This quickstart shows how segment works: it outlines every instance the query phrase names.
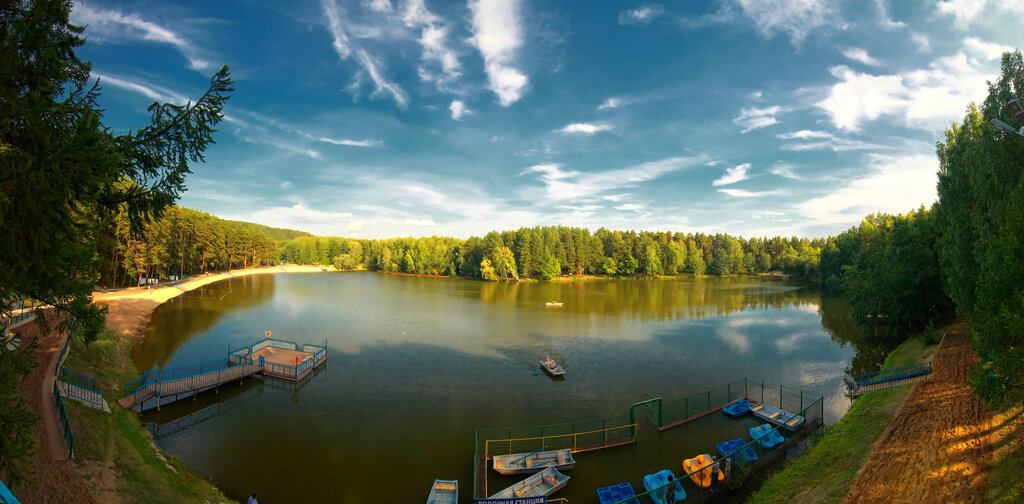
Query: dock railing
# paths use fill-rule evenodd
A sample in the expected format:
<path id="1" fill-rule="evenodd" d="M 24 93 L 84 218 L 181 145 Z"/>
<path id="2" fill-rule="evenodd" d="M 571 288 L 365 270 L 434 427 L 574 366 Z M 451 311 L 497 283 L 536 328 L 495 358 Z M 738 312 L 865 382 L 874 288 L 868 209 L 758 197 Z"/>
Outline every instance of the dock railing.
<path id="1" fill-rule="evenodd" d="M 96 388 L 96 383 L 95 378 L 89 376 L 61 366 L 58 381 L 64 384 L 63 391 L 67 396 L 90 404 L 100 409 L 104 408 L 104 394 Z"/>
<path id="2" fill-rule="evenodd" d="M 853 379 L 848 378 L 844 379 L 848 390 L 852 391 L 853 389 L 890 382 L 899 382 L 913 378 L 929 374 L 932 370 L 932 361 L 920 363 L 888 369 L 884 369 L 876 372 L 859 374 L 853 377 Z"/>
<path id="3" fill-rule="evenodd" d="M 805 423 L 794 432 L 790 432 L 781 425 L 775 426 L 760 439 L 766 439 L 774 433 L 778 433 L 784 437 L 782 444 L 767 448 L 761 445 L 758 440 L 752 440 L 729 452 L 717 455 L 719 462 L 715 464 L 721 469 L 721 464 L 726 458 L 730 459 L 732 473 L 736 474 L 737 469 L 745 465 L 750 465 L 757 467 L 767 464 L 766 460 L 773 456 L 780 458 L 784 456 L 786 449 L 800 439 L 806 436 L 806 432 L 819 428 L 824 424 L 823 409 L 824 397 L 819 397 L 798 412 L 797 415 L 805 418 Z M 671 482 L 616 502 L 615 504 L 628 504 L 634 501 L 641 502 L 641 497 L 648 497 L 652 495 L 660 496 L 668 486 L 687 480 L 694 482 L 693 475 L 699 480 L 707 478 L 707 474 L 697 475 L 707 470 L 705 465 L 682 475 L 678 476 Z M 771 400 L 771 392 L 778 391 L 784 396 L 788 393 L 780 389 L 772 389 L 766 397 Z M 729 481 L 717 483 L 717 486 L 726 486 Z M 712 478 L 717 480 L 717 471 L 713 472 Z M 760 383 L 755 390 L 760 391 Z M 740 439 L 753 436 L 741 436 Z M 720 440 L 724 442 L 729 440 Z"/>

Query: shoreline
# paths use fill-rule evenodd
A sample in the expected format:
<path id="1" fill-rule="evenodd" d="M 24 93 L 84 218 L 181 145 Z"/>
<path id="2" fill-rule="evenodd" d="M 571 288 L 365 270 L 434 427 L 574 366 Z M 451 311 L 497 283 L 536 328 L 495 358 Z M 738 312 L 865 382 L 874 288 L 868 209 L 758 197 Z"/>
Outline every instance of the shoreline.
<path id="1" fill-rule="evenodd" d="M 227 279 L 260 274 L 283 273 L 317 273 L 335 271 L 334 266 L 309 266 L 288 265 L 259 268 L 241 269 L 195 277 L 173 285 L 162 285 L 155 288 L 137 287 L 108 292 L 94 292 L 92 297 L 93 303 L 108 308 L 106 326 L 120 335 L 134 338 L 141 337 L 156 307 L 171 299 L 214 282 Z"/>

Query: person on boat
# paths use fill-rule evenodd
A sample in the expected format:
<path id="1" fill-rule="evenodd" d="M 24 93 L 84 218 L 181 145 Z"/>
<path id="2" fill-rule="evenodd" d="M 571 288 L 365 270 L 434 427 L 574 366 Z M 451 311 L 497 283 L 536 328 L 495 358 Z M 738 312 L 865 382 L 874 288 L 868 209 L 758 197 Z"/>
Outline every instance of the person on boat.
<path id="1" fill-rule="evenodd" d="M 718 461 L 716 455 L 711 457 L 712 462 L 710 475 L 711 479 L 709 487 L 713 493 L 716 488 L 717 488 L 719 480 L 718 478 L 720 470 L 720 465 Z"/>
<path id="2" fill-rule="evenodd" d="M 663 502 L 666 504 L 673 504 L 676 502 L 675 497 L 675 491 L 674 476 L 670 474 L 667 478 L 669 485 L 664 489 Z"/>
<path id="3" fill-rule="evenodd" d="M 724 477 L 726 482 L 731 483 L 731 474 L 732 458 L 727 456 L 723 464 L 723 469 Z"/>
<path id="4" fill-rule="evenodd" d="M 257 493 L 255 492 L 254 491 L 247 501 L 247 504 L 258 504 L 257 499 Z"/>

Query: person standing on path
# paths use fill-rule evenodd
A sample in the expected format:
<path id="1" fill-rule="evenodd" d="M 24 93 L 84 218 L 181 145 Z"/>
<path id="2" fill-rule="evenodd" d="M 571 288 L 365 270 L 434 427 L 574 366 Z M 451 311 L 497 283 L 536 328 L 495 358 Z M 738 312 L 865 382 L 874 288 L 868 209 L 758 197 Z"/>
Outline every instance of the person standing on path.
<path id="1" fill-rule="evenodd" d="M 247 504 L 258 504 L 257 499 L 257 493 L 253 492 L 251 496 L 248 499 Z"/>

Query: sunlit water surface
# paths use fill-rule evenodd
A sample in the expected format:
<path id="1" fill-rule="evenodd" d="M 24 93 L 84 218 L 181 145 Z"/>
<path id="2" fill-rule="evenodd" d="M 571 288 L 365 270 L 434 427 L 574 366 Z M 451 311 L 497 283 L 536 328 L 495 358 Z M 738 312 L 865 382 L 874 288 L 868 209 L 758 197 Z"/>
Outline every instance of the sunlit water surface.
<path id="1" fill-rule="evenodd" d="M 251 275 L 216 283 L 165 303 L 155 311 L 144 343 L 132 354 L 140 370 L 222 358 L 227 351 L 259 341 L 269 329 L 275 338 L 329 346 L 326 366 L 302 386 L 255 378 L 143 413 L 142 419 L 157 428 L 159 445 L 217 483 L 230 496 L 239 500 L 258 490 L 261 502 L 424 503 L 434 478 L 460 480 L 460 501 L 471 502 L 475 428 L 524 426 L 620 415 L 646 394 L 671 400 L 746 378 L 803 390 L 808 397 L 824 396 L 825 422 L 835 422 L 850 406 L 843 394 L 843 372 L 875 368 L 886 349 L 850 344 L 862 333 L 849 322 L 849 307 L 807 285 L 760 277 L 597 280 L 577 283 L 496 283 L 456 279 L 419 278 L 365 273 Z M 630 480 L 637 489 L 643 475 L 666 467 L 680 473 L 682 459 L 700 452 L 714 453 L 715 435 L 676 428 L 659 434 L 644 426 L 635 445 L 579 454 L 568 487 L 557 495 L 575 503 L 596 501 L 595 488 Z M 566 380 L 552 380 L 535 369 L 546 354 L 567 368 Z M 491 493 L 515 479 L 492 480 Z M 551 299 L 565 303 L 560 309 L 544 307 Z"/>

